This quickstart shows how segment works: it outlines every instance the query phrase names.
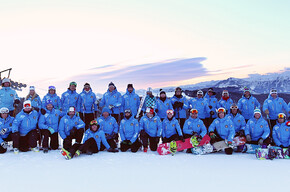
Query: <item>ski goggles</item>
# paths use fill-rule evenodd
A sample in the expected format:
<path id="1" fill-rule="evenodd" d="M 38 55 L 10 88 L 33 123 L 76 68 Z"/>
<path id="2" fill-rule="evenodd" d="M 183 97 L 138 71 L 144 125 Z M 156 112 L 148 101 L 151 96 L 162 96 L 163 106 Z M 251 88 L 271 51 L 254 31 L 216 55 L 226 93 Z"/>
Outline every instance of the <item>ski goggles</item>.
<path id="1" fill-rule="evenodd" d="M 225 113 L 227 111 L 223 108 L 218 108 L 217 112 L 220 113 Z"/>
<path id="2" fill-rule="evenodd" d="M 152 108 L 147 108 L 146 111 L 147 112 L 145 113 L 154 114 L 154 109 Z"/>
<path id="3" fill-rule="evenodd" d="M 22 106 L 25 108 L 31 108 L 31 104 L 29 103 L 27 103 Z"/>
<path id="4" fill-rule="evenodd" d="M 236 105 L 232 106 L 231 105 L 230 109 L 238 109 L 238 106 Z"/>
<path id="5" fill-rule="evenodd" d="M 90 123 L 91 127 L 93 125 L 98 125 L 98 124 L 97 120 L 92 120 Z"/>
<path id="6" fill-rule="evenodd" d="M 270 92 L 270 94 L 277 94 L 277 90 L 276 89 L 272 89 Z"/>
<path id="7" fill-rule="evenodd" d="M 287 116 L 283 113 L 279 113 L 278 116 L 279 119 L 283 119 Z"/>
<path id="8" fill-rule="evenodd" d="M 50 86 L 49 85 L 48 90 L 56 90 L 55 86 Z"/>
<path id="9" fill-rule="evenodd" d="M 0 113 L 4 114 L 3 113 L 9 114 L 7 113 L 9 113 L 9 109 L 5 107 L 3 107 L 0 109 Z"/>
<path id="10" fill-rule="evenodd" d="M 127 109 L 123 112 L 127 113 L 131 113 L 131 110 L 129 109 Z"/>
<path id="11" fill-rule="evenodd" d="M 172 110 L 167 110 L 166 113 L 169 114 L 173 115 L 174 113 L 174 111 Z"/>
<path id="12" fill-rule="evenodd" d="M 244 92 L 248 92 L 246 91 L 250 92 L 250 89 L 247 87 L 245 87 L 244 90 Z"/>
<path id="13" fill-rule="evenodd" d="M 192 109 L 191 108 L 190 113 L 194 114 L 198 114 L 198 110 L 196 109 Z"/>

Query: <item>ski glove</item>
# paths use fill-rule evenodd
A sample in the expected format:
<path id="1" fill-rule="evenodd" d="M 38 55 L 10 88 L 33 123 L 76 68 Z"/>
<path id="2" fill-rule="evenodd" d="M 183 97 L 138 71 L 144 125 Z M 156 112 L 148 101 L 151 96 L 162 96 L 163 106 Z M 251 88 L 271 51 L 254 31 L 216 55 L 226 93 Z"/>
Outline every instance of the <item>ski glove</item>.
<path id="1" fill-rule="evenodd" d="M 0 132 L 1 135 L 3 135 L 9 130 L 7 128 L 3 128 Z"/>
<path id="2" fill-rule="evenodd" d="M 244 130 L 241 130 L 237 132 L 237 135 L 243 137 L 241 136 L 245 136 Z"/>
<path id="3" fill-rule="evenodd" d="M 46 114 L 46 110 L 42 108 L 41 109 L 41 114 L 44 115 Z"/>
<path id="4" fill-rule="evenodd" d="M 114 108 L 114 105 L 111 105 L 110 103 L 109 108 L 110 109 Z"/>
<path id="5" fill-rule="evenodd" d="M 217 137 L 214 132 L 210 132 L 209 134 L 211 139 L 215 139 Z"/>
<path id="6" fill-rule="evenodd" d="M 155 109 L 155 111 L 157 114 L 159 110 L 157 109 Z"/>
<path id="7" fill-rule="evenodd" d="M 210 104 L 209 108 L 212 109 L 212 106 Z"/>
<path id="8" fill-rule="evenodd" d="M 197 136 L 197 141 L 200 143 L 202 139 L 202 136 L 200 135 Z"/>
<path id="9" fill-rule="evenodd" d="M 37 111 L 38 112 L 39 112 L 39 108 L 37 107 L 33 107 L 33 109 Z"/>
<path id="10" fill-rule="evenodd" d="M 7 149 L 7 144 L 4 140 L 1 144 L 1 147 L 5 149 Z"/>
<path id="11" fill-rule="evenodd" d="M 178 104 L 179 102 L 177 100 L 175 103 L 174 101 L 173 107 L 174 109 L 178 108 Z"/>
<path id="12" fill-rule="evenodd" d="M 251 137 L 248 133 L 248 135 L 246 135 L 246 140 L 249 142 L 251 142 Z"/>
<path id="13" fill-rule="evenodd" d="M 192 136 L 197 137 L 198 135 L 196 132 L 192 131 Z"/>
<path id="14" fill-rule="evenodd" d="M 49 127 L 48 129 L 52 135 L 54 132 L 55 132 L 53 128 Z"/>
<path id="15" fill-rule="evenodd" d="M 210 111 L 210 115 L 214 115 L 214 111 Z"/>
<path id="16" fill-rule="evenodd" d="M 261 137 L 258 141 L 258 144 L 261 145 L 263 144 L 263 139 Z"/>

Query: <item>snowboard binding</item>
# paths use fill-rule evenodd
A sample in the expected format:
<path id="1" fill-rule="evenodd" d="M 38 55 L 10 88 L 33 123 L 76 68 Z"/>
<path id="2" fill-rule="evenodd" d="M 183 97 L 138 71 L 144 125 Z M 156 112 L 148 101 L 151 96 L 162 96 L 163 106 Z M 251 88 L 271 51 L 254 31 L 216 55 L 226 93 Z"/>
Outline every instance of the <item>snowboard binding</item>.
<path id="1" fill-rule="evenodd" d="M 174 155 L 177 151 L 177 145 L 176 140 L 175 142 L 174 140 L 170 142 L 170 149 L 169 149 L 172 154 Z"/>

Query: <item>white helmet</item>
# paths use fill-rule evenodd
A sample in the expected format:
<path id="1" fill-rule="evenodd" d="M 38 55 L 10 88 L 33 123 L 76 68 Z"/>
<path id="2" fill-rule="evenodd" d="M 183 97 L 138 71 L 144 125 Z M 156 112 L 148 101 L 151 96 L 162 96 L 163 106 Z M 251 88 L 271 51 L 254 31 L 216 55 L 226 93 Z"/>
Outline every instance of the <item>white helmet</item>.
<path id="1" fill-rule="evenodd" d="M 3 113 L 7 113 L 8 114 L 9 113 L 9 109 L 5 107 L 2 107 L 0 110 L 1 115 Z"/>

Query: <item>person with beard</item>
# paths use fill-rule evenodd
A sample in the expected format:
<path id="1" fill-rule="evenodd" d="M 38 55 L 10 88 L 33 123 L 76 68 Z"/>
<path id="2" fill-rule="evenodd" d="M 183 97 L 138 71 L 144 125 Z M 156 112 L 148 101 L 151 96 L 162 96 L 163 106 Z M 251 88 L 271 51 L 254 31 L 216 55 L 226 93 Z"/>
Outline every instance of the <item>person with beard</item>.
<path id="1" fill-rule="evenodd" d="M 184 143 L 184 138 L 182 132 L 182 131 L 179 124 L 177 119 L 174 116 L 174 111 L 172 110 L 167 110 L 167 116 L 162 123 L 162 141 L 163 143 L 167 143 L 173 141 L 173 140 L 177 141 L 178 140 L 182 140 Z"/>
<path id="2" fill-rule="evenodd" d="M 69 87 L 66 92 L 63 93 L 61 97 L 62 109 L 62 111 L 66 113 L 70 107 L 75 107 L 76 111 L 78 112 L 79 110 L 77 105 L 79 97 L 79 95 L 76 91 L 77 83 L 75 82 L 71 82 L 69 85 Z"/>
<path id="3" fill-rule="evenodd" d="M 230 98 L 228 90 L 223 90 L 222 95 L 222 97 L 219 102 L 219 106 L 225 108 L 228 115 L 230 112 L 230 108 L 233 103 L 233 100 Z"/>
<path id="4" fill-rule="evenodd" d="M 217 99 L 216 96 L 216 92 L 214 92 L 213 88 L 209 88 L 207 92 L 204 97 L 208 104 L 209 110 L 210 108 L 210 113 L 207 113 L 205 117 L 205 125 L 207 129 L 208 129 L 208 128 L 213 121 L 217 116 L 216 114 L 216 110 L 219 108 L 219 104 Z"/>
<path id="5" fill-rule="evenodd" d="M 233 140 L 235 133 L 234 125 L 232 121 L 228 118 L 226 116 L 226 112 L 225 108 L 220 107 L 218 110 L 218 116 L 213 122 L 210 126 L 208 132 L 209 130 L 209 135 L 211 138 L 211 143 L 219 142 L 220 141 L 225 140 L 225 141 L 228 146 L 229 147 L 225 149 L 225 153 L 230 156 L 233 152 Z"/>
<path id="6" fill-rule="evenodd" d="M 14 118 L 9 115 L 9 109 L 5 107 L 2 107 L 0 110 L 0 153 L 5 153 L 7 150 L 7 143 L 8 141 L 12 141 L 13 134 L 12 131 L 12 125 Z"/>
<path id="7" fill-rule="evenodd" d="M 166 117 L 167 116 L 166 111 L 170 109 L 173 109 L 173 107 L 169 98 L 167 98 L 166 93 L 165 91 L 161 90 L 160 93 L 160 97 L 158 98 L 156 103 L 157 103 L 155 111 L 160 118 L 162 122 Z"/>
<path id="8" fill-rule="evenodd" d="M 91 155 L 100 151 L 101 145 L 101 144 L 105 146 L 108 152 L 118 152 L 118 150 L 113 148 L 111 148 L 106 139 L 105 134 L 102 130 L 99 129 L 100 127 L 96 120 L 92 120 L 90 123 L 90 127 L 85 133 L 83 141 L 83 144 L 75 143 L 71 148 L 69 151 L 64 149 L 63 148 L 61 154 L 68 160 L 69 160 L 80 155 L 80 154 L 84 154 Z"/>
<path id="9" fill-rule="evenodd" d="M 17 114 L 17 115 L 14 120 L 12 126 L 12 132 L 14 135 L 13 139 L 14 149 L 14 154 L 18 154 L 19 150 L 23 152 L 26 152 L 30 150 L 30 149 L 35 152 L 39 152 L 39 150 L 37 146 L 37 141 L 38 135 L 36 129 L 37 124 L 38 120 L 38 112 L 32 108 L 30 100 L 26 100 L 23 104 L 23 108 L 21 112 Z"/>
<path id="10" fill-rule="evenodd" d="M 85 83 L 84 86 L 83 91 L 79 94 L 78 107 L 80 109 L 79 113 L 80 117 L 84 122 L 86 125 L 85 129 L 87 130 L 89 128 L 90 124 L 91 121 L 94 120 L 96 111 L 98 110 L 97 105 L 97 101 L 95 93 L 93 93 L 89 83 Z"/>
<path id="11" fill-rule="evenodd" d="M 154 109 L 152 108 L 147 108 L 146 111 L 146 115 L 143 116 L 140 121 L 140 136 L 143 146 L 143 151 L 146 152 L 148 151 L 148 139 L 149 141 L 151 151 L 155 151 L 157 150 L 157 146 L 159 142 L 161 136 L 162 128 L 162 122 L 159 116 L 155 115 Z"/>
<path id="12" fill-rule="evenodd" d="M 125 112 L 124 119 L 121 121 L 120 126 L 121 147 L 120 148 L 122 152 L 126 152 L 127 150 L 131 149 L 131 152 L 136 153 L 142 145 L 138 138 L 139 132 L 139 125 L 138 120 L 133 117 L 130 109 L 127 109 L 123 112 Z"/>
<path id="13" fill-rule="evenodd" d="M 181 129 L 183 129 L 184 123 L 186 119 L 186 111 L 189 107 L 188 101 L 187 100 L 182 94 L 182 89 L 179 87 L 178 86 L 175 90 L 175 95 L 171 98 L 171 102 L 174 110 L 175 116 L 179 122 Z"/>
<path id="14" fill-rule="evenodd" d="M 49 86 L 48 89 L 48 93 L 43 97 L 42 102 L 42 108 L 44 109 L 46 108 L 46 104 L 48 100 L 52 101 L 52 102 L 54 109 L 57 109 L 62 111 L 61 107 L 62 107 L 61 101 L 59 96 L 56 94 L 56 90 L 55 86 Z"/>
<path id="15" fill-rule="evenodd" d="M 125 118 L 123 117 L 124 113 L 124 109 L 130 109 L 132 111 L 132 115 L 135 117 L 137 114 L 138 109 L 140 105 L 140 97 L 135 93 L 135 89 L 133 88 L 133 84 L 129 84 L 128 83 L 126 92 L 122 97 L 122 108 L 121 119 Z"/>
<path id="16" fill-rule="evenodd" d="M 30 86 L 29 90 L 30 90 L 28 95 L 26 96 L 25 100 L 30 100 L 31 102 L 31 104 L 35 111 L 36 110 L 37 112 L 41 112 L 40 111 L 42 105 L 41 100 L 39 96 L 35 91 L 35 87 L 34 86 Z"/>

